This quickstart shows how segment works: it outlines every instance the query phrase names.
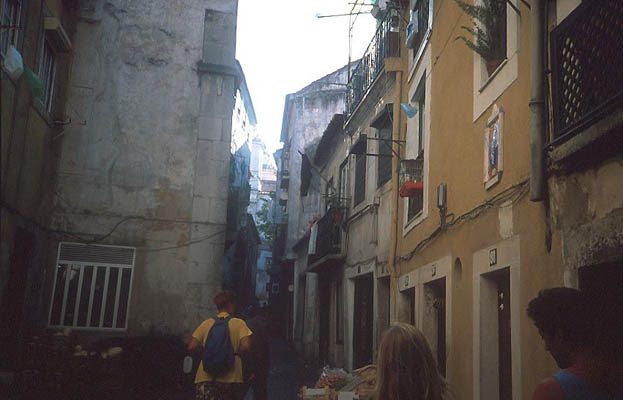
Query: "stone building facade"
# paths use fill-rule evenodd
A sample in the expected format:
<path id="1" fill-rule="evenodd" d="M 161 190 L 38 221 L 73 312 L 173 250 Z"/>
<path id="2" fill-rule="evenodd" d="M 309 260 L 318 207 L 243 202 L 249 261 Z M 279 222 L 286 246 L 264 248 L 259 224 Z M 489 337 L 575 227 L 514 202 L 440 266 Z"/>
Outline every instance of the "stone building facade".
<path id="1" fill-rule="evenodd" d="M 373 363 L 376 359 L 376 351 L 381 335 L 390 324 L 390 279 L 388 260 L 390 254 L 392 203 L 392 154 L 394 147 L 392 133 L 395 117 L 396 91 L 403 76 L 393 68 L 400 60 L 398 34 L 391 25 L 390 15 L 386 12 L 377 13 L 377 29 L 364 56 L 352 64 L 349 72 L 344 111 L 335 114 L 327 125 L 313 157 L 315 169 L 321 178 L 317 188 L 310 187 L 322 198 L 319 217 L 312 226 L 310 243 L 305 249 L 308 255 L 305 271 L 306 281 L 301 281 L 309 295 L 305 297 L 305 331 L 318 346 L 318 358 L 320 362 L 353 369 Z M 318 318 L 310 319 L 307 315 L 316 311 Z"/>
<path id="2" fill-rule="evenodd" d="M 2 276 L 13 274 L 12 268 L 31 269 L 34 278 L 26 284 L 24 313 L 38 328 L 73 328 L 76 332 L 138 334 L 153 332 L 188 334 L 201 320 L 215 312 L 211 298 L 221 288 L 226 227 L 232 120 L 235 94 L 241 78 L 235 62 L 237 0 L 177 2 L 160 1 L 83 1 L 78 3 L 47 0 L 42 11 L 38 2 L 16 2 L 27 5 L 25 13 L 28 22 L 23 41 L 18 41 L 27 66 L 35 71 L 42 37 L 57 57 L 52 68 L 54 95 L 42 106 L 27 93 L 25 84 L 2 77 L 2 141 L 10 144 L 13 161 L 3 156 L 2 220 Z M 43 237 L 32 241 L 16 230 L 21 226 Z M 71 45 L 71 55 L 66 55 L 57 47 Z M 14 261 L 23 254 L 32 254 L 33 260 Z M 20 235 L 22 247 L 15 247 L 15 235 Z M 76 4 L 72 10 L 64 9 L 64 4 Z M 59 21 L 66 35 L 60 35 Z M 2 296 L 7 292 L 3 279 Z"/>
<path id="3" fill-rule="evenodd" d="M 271 293 L 272 297 L 291 296 L 298 300 L 294 303 L 294 309 L 280 310 L 280 316 L 283 321 L 292 321 L 294 341 L 298 348 L 311 357 L 318 357 L 318 341 L 314 329 L 318 315 L 318 309 L 308 300 L 305 307 L 302 298 L 308 296 L 314 299 L 317 295 L 314 276 L 307 277 L 307 243 L 312 222 L 320 215 L 321 201 L 321 193 L 317 190 L 302 189 L 301 177 L 307 174 L 309 187 L 319 187 L 321 178 L 308 167 L 303 169 L 303 153 L 307 159 L 312 158 L 317 144 L 327 124 L 336 113 L 342 112 L 344 105 L 344 84 L 347 78 L 348 67 L 344 67 L 314 82 L 297 92 L 286 96 L 281 135 L 281 140 L 284 144 L 277 160 L 278 177 L 277 182 L 277 200 L 275 218 L 277 229 L 273 254 L 273 275 L 275 280 L 271 280 L 271 284 L 277 282 L 279 293 Z"/>

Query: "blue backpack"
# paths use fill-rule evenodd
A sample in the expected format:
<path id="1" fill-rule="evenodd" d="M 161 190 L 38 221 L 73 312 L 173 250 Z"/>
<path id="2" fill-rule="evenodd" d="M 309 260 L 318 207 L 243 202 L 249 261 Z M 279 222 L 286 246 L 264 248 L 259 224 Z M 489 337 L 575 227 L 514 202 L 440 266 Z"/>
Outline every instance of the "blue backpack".
<path id="1" fill-rule="evenodd" d="M 232 317 L 228 316 L 223 318 L 215 317 L 215 321 L 210 330 L 204 344 L 202 357 L 203 369 L 214 378 L 221 376 L 229 372 L 234 366 L 234 357 L 235 355 L 231 341 L 229 331 L 229 322 Z"/>

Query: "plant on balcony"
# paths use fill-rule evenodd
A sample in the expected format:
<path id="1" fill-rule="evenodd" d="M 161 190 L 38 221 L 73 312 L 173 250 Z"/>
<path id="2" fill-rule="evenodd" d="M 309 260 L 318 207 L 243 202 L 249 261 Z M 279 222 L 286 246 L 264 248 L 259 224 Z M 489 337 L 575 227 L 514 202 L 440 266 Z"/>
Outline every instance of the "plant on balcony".
<path id="1" fill-rule="evenodd" d="M 469 4 L 462 0 L 454 0 L 457 4 L 466 14 L 474 19 L 473 26 L 462 26 L 461 28 L 468 33 L 471 37 L 459 36 L 454 40 L 461 40 L 472 50 L 482 57 L 486 62 L 489 75 L 491 75 L 505 58 L 506 54 L 506 0 L 483 0 L 481 5 L 475 5 Z"/>

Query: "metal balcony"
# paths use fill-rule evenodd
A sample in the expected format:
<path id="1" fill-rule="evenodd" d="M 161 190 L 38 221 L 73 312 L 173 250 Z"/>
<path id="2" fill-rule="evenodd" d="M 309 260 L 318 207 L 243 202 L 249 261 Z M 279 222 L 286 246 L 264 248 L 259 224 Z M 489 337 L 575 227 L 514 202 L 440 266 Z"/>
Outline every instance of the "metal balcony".
<path id="1" fill-rule="evenodd" d="M 342 235 L 343 231 L 341 225 L 341 223 L 345 215 L 345 211 L 343 208 L 331 207 L 321 219 L 317 221 L 317 232 L 314 253 L 309 255 L 308 265 L 313 269 L 323 264 L 326 259 L 338 259 L 344 256 L 342 251 L 343 245 Z"/>
<path id="2" fill-rule="evenodd" d="M 397 16 L 388 11 L 386 18 L 380 22 L 373 38 L 357 65 L 350 71 L 347 89 L 345 119 L 347 121 L 349 117 L 353 114 L 385 67 L 385 58 L 392 57 L 397 57 L 400 55 L 399 32 L 391 32 L 392 25 L 397 25 Z"/>
<path id="3" fill-rule="evenodd" d="M 623 54 L 620 47 L 623 42 L 623 3 L 619 0 L 605 0 L 601 1 L 584 1 L 551 32 L 552 94 L 554 125 L 554 143 L 561 142 L 585 129 L 612 110 L 614 106 L 623 103 Z"/>

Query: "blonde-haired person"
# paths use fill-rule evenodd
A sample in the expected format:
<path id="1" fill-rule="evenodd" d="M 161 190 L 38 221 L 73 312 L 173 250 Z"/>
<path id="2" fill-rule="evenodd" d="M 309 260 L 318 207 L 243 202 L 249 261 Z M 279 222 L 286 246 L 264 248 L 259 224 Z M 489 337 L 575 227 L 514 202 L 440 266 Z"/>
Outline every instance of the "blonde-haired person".
<path id="1" fill-rule="evenodd" d="M 447 398 L 448 388 L 446 381 L 439 373 L 430 347 L 423 333 L 412 325 L 401 323 L 397 323 L 389 328 L 383 335 L 379 348 L 376 393 L 376 400 L 443 400 Z"/>

